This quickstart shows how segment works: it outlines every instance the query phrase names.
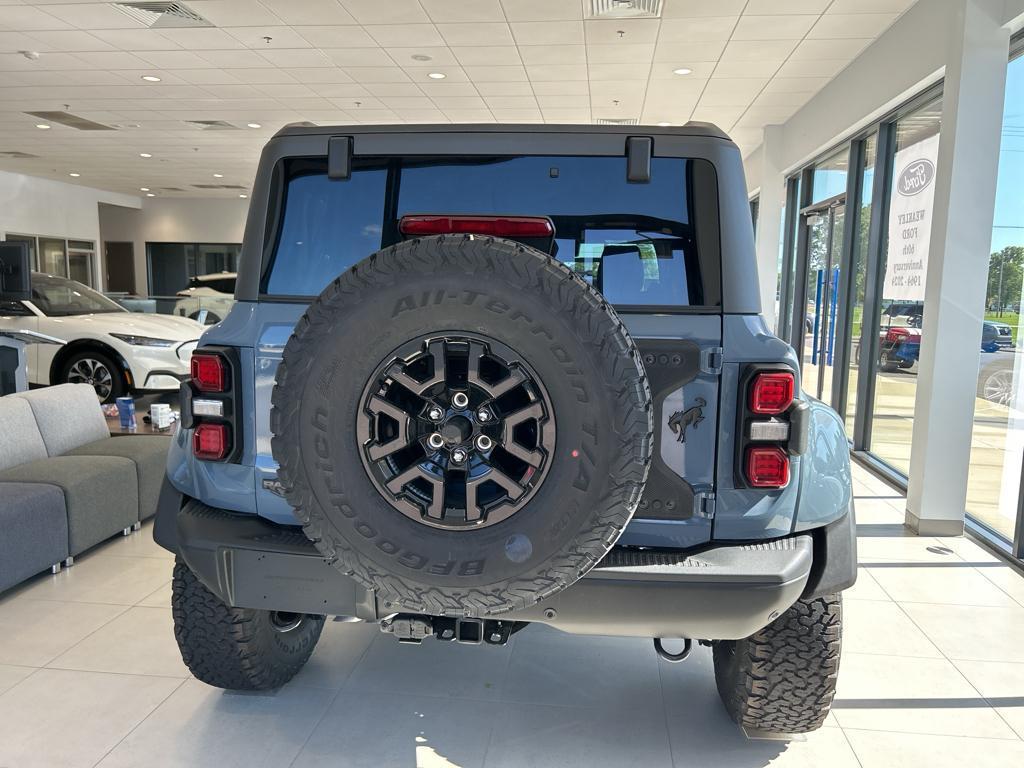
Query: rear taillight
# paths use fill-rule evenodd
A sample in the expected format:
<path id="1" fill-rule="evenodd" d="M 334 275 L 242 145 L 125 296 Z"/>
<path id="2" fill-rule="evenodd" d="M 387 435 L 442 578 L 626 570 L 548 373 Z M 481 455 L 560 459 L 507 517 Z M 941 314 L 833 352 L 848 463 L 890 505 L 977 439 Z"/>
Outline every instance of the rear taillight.
<path id="1" fill-rule="evenodd" d="M 776 415 L 785 412 L 793 402 L 794 394 L 794 375 L 789 372 L 779 372 L 763 372 L 756 374 L 750 386 L 748 403 L 750 411 L 757 415 Z"/>
<path id="2" fill-rule="evenodd" d="M 899 327 L 895 328 L 890 328 L 886 334 L 886 341 L 890 343 L 898 343 L 908 338 L 910 334 L 906 329 Z"/>
<path id="3" fill-rule="evenodd" d="M 747 449 L 746 466 L 746 474 L 749 485 L 758 488 L 782 488 L 788 485 L 790 469 L 789 457 L 785 450 L 777 446 L 752 446 Z"/>
<path id="4" fill-rule="evenodd" d="M 206 393 L 216 393 L 225 392 L 230 386 L 227 362 L 219 355 L 197 351 L 192 353 L 191 362 L 191 379 L 197 390 Z"/>
<path id="5" fill-rule="evenodd" d="M 415 237 L 444 234 L 465 234 L 486 235 L 508 238 L 549 238 L 555 233 L 551 220 L 544 217 L 507 216 L 458 216 L 436 215 L 407 215 L 400 218 L 399 229 L 402 235 Z"/>
<path id="6" fill-rule="evenodd" d="M 192 438 L 194 456 L 199 459 L 217 461 L 225 459 L 231 451 L 231 438 L 228 426 L 223 423 L 204 423 L 197 424 L 194 430 Z"/>

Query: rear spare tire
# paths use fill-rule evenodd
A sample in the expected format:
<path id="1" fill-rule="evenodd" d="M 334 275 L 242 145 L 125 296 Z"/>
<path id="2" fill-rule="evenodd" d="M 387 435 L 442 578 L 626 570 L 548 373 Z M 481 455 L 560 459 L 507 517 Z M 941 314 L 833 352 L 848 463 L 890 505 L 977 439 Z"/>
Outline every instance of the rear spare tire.
<path id="1" fill-rule="evenodd" d="M 287 497 L 316 547 L 340 570 L 374 591 L 387 609 L 440 615 L 487 616 L 527 607 L 571 585 L 600 560 L 615 542 L 639 503 L 650 460 L 652 439 L 650 393 L 637 350 L 615 313 L 593 289 L 562 264 L 535 249 L 500 239 L 455 235 L 410 240 L 379 251 L 337 278 L 309 307 L 286 346 L 272 398 L 273 453 Z"/>

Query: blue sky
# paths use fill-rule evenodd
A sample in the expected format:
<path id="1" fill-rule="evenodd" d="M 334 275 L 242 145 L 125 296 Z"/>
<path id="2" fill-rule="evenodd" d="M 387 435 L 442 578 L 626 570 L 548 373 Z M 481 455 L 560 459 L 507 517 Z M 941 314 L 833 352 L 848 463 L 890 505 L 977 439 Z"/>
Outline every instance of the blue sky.
<path id="1" fill-rule="evenodd" d="M 992 251 L 996 252 L 1009 245 L 1024 245 L 1024 56 L 1010 62 L 1008 67 L 1000 157 L 992 242 Z"/>

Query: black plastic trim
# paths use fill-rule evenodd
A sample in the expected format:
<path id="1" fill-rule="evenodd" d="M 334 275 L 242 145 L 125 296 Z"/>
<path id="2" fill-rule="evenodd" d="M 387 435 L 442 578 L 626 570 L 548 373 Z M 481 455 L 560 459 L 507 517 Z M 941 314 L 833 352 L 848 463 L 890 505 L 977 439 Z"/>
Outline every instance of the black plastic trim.
<path id="1" fill-rule="evenodd" d="M 327 164 L 327 178 L 333 180 L 347 180 L 351 174 L 352 138 L 347 136 L 332 136 L 328 141 Z"/>
<path id="2" fill-rule="evenodd" d="M 857 578 L 857 555 L 856 522 L 852 499 L 848 511 L 838 520 L 824 527 L 811 530 L 814 543 L 814 555 L 812 569 L 801 598 L 808 599 L 836 593 L 853 586 Z"/>
<path id="3" fill-rule="evenodd" d="M 626 141 L 627 173 L 627 183 L 649 183 L 651 179 L 651 162 L 653 151 L 653 139 L 649 137 L 629 137 Z"/>

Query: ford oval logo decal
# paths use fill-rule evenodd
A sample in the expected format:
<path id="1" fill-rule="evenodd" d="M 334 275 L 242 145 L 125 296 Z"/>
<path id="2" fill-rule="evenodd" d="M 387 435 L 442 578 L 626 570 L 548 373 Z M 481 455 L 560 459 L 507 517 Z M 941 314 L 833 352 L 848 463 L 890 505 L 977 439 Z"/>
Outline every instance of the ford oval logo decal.
<path id="1" fill-rule="evenodd" d="M 935 167 L 931 160 L 921 158 L 914 161 L 905 167 L 900 174 L 897 183 L 897 190 L 900 195 L 907 196 L 916 195 L 928 187 L 935 175 Z"/>

